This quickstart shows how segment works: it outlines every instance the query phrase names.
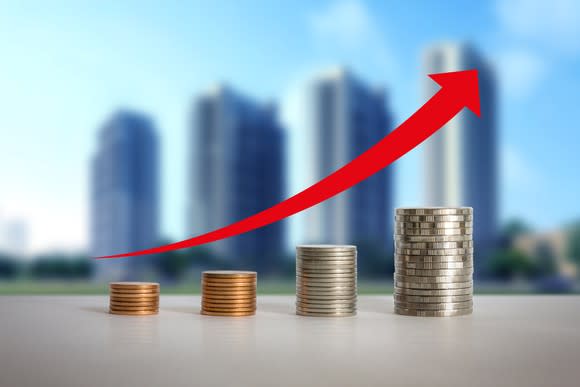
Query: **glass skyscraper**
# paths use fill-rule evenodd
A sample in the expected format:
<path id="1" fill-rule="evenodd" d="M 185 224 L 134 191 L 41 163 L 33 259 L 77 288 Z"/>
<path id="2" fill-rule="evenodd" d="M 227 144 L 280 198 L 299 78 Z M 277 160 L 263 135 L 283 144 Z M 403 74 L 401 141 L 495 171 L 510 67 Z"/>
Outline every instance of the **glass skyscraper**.
<path id="1" fill-rule="evenodd" d="M 383 90 L 370 88 L 345 69 L 335 69 L 317 78 L 310 89 L 309 146 L 309 166 L 314 173 L 314 181 L 320 180 L 349 162 L 368 149 L 385 136 L 391 130 L 391 118 L 386 106 L 385 94 Z M 393 222 L 392 205 L 391 169 L 387 168 L 337 196 L 318 205 L 307 211 L 304 241 L 316 243 L 346 244 L 355 243 L 383 253 L 392 250 L 392 226 Z"/>
<path id="2" fill-rule="evenodd" d="M 481 112 L 481 118 L 477 117 L 474 113 L 465 109 L 425 142 L 425 203 L 430 206 L 470 206 L 474 208 L 474 242 L 477 254 L 475 261 L 476 274 L 481 274 L 485 257 L 494 247 L 497 236 L 498 191 L 497 180 L 497 165 L 496 82 L 493 71 L 485 60 L 468 44 L 445 43 L 430 47 L 424 54 L 424 74 L 473 69 L 478 69 Z M 427 101 L 440 87 L 434 82 L 425 76 L 424 93 Z"/>
<path id="3" fill-rule="evenodd" d="M 148 117 L 132 112 L 122 111 L 113 115 L 100 131 L 98 139 L 98 147 L 92 161 L 91 170 L 91 250 L 93 257 L 127 252 L 152 247 L 159 243 L 159 141 L 152 122 Z M 148 268 L 151 256 L 129 259 L 96 262 L 96 275 L 99 280 L 139 279 Z"/>
<path id="4" fill-rule="evenodd" d="M 285 192 L 285 141 L 283 131 L 277 120 L 276 109 L 270 105 L 261 105 L 225 86 L 216 86 L 199 96 L 195 102 L 192 116 L 189 169 L 190 173 L 188 221 L 190 232 L 195 235 L 214 230 L 259 212 L 283 200 Z M 284 222 L 278 222 L 257 230 L 210 244 L 209 248 L 215 254 L 241 266 L 266 272 L 274 270 L 277 266 L 276 260 L 282 256 L 284 247 Z"/>

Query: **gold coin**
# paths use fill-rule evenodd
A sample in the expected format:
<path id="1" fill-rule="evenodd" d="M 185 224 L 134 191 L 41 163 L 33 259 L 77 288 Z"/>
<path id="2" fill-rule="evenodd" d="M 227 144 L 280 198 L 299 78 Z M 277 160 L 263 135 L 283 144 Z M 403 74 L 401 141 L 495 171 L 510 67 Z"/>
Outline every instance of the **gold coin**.
<path id="1" fill-rule="evenodd" d="M 235 304 L 242 303 L 240 304 L 247 303 L 256 303 L 256 298 L 249 298 L 229 299 L 209 298 L 204 296 L 203 298 L 202 296 L 202 302 L 206 302 L 216 304 Z"/>
<path id="2" fill-rule="evenodd" d="M 113 301 L 128 302 L 154 302 L 159 301 L 159 296 L 151 297 L 121 297 L 120 298 L 118 294 L 113 296 L 111 295 L 109 299 Z"/>
<path id="3" fill-rule="evenodd" d="M 114 294 L 143 294 L 147 295 L 152 294 L 159 294 L 159 289 L 145 289 L 141 290 L 133 289 L 111 289 L 110 288 L 109 293 Z"/>
<path id="4" fill-rule="evenodd" d="M 122 311 L 112 310 L 112 309 L 108 312 L 111 314 L 121 315 L 138 316 L 154 315 L 158 314 L 158 310 L 135 311 Z"/>
<path id="5" fill-rule="evenodd" d="M 253 271 L 240 271 L 220 270 L 214 271 L 204 271 L 202 274 L 203 277 L 224 278 L 240 278 L 238 277 L 247 278 L 257 278 L 257 273 Z"/>
<path id="6" fill-rule="evenodd" d="M 225 289 L 229 288 L 233 288 L 238 289 L 236 288 L 245 289 L 253 289 L 257 288 L 256 283 L 220 283 L 202 282 L 202 286 L 204 287 Z"/>
<path id="7" fill-rule="evenodd" d="M 132 307 L 130 306 L 137 307 L 159 306 L 159 302 L 155 301 L 135 302 L 127 302 L 111 300 L 110 305 L 117 307 Z"/>
<path id="8" fill-rule="evenodd" d="M 124 306 L 110 305 L 110 309 L 120 311 L 132 311 L 153 310 L 158 310 L 159 306 L 158 305 L 142 306 Z"/>
<path id="9" fill-rule="evenodd" d="M 255 299 L 256 295 L 255 294 L 249 295 L 236 295 L 238 294 L 230 295 L 223 295 L 207 294 L 203 294 L 202 297 L 203 299 L 220 300 L 240 300 Z"/>
<path id="10" fill-rule="evenodd" d="M 204 288 L 202 294 L 206 295 L 234 295 L 247 296 L 251 296 L 256 294 L 256 293 L 255 289 L 254 291 L 228 290 L 230 289 L 224 290 L 216 290 L 212 289 Z"/>
<path id="11" fill-rule="evenodd" d="M 202 315 L 213 316 L 234 317 L 239 317 L 250 316 L 255 315 L 255 309 L 254 311 L 244 312 L 217 312 L 204 310 L 200 310 Z"/>
<path id="12" fill-rule="evenodd" d="M 253 283 L 257 282 L 257 278 L 255 277 L 233 277 L 229 278 L 221 277 L 211 277 L 203 276 L 201 280 L 204 282 L 226 283 L 236 282 L 247 283 Z"/>
<path id="13" fill-rule="evenodd" d="M 230 310 L 235 309 L 255 309 L 256 307 L 256 303 L 254 302 L 229 304 L 217 303 L 202 302 L 202 308 L 211 310 L 222 309 Z"/>
<path id="14" fill-rule="evenodd" d="M 256 310 L 256 306 L 238 307 L 210 307 L 202 306 L 202 310 L 206 311 L 221 312 L 248 312 Z"/>
<path id="15" fill-rule="evenodd" d="M 112 282 L 108 284 L 111 289 L 159 289 L 159 284 L 157 283 L 139 282 Z"/>

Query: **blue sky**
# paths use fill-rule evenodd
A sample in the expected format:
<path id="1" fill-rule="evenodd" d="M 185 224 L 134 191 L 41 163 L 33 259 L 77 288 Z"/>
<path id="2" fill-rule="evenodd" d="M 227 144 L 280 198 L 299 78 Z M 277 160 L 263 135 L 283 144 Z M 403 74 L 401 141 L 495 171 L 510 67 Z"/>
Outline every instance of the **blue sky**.
<path id="1" fill-rule="evenodd" d="M 579 165 L 580 123 L 573 114 L 577 111 L 580 91 L 580 2 L 561 0 L 546 2 L 516 0 L 480 2 L 383 1 L 336 0 L 332 1 L 266 1 L 165 2 L 123 1 L 81 2 L 12 1 L 0 3 L 0 177 L 0 218 L 24 218 L 29 224 L 31 250 L 82 248 L 87 242 L 88 194 L 88 162 L 95 146 L 95 132 L 113 111 L 121 107 L 147 112 L 155 121 L 162 136 L 163 167 L 163 230 L 170 238 L 185 238 L 186 164 L 187 115 L 194 95 L 216 81 L 224 81 L 261 101 L 276 100 L 288 129 L 293 156 L 300 143 L 299 112 L 295 105 L 307 79 L 321 70 L 339 64 L 347 66 L 368 83 L 386 86 L 396 124 L 402 121 L 421 105 L 420 83 L 426 75 L 421 73 L 420 62 L 422 48 L 441 40 L 471 41 L 496 67 L 500 81 L 500 145 L 502 181 L 501 218 L 522 217 L 538 228 L 552 228 L 580 216 L 580 192 Z M 396 164 L 396 205 L 421 205 L 421 150 L 417 149 Z M 305 185 L 295 167 L 291 172 L 291 190 L 295 192 Z"/>

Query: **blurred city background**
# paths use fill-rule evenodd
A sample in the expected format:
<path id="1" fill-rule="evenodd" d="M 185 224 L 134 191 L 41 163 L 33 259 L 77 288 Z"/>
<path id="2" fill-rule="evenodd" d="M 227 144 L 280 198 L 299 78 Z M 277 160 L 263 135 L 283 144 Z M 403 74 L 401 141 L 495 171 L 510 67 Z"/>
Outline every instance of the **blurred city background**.
<path id="1" fill-rule="evenodd" d="M 0 159 L 0 293 L 97 293 L 105 290 L 108 280 L 159 280 L 167 292 L 196 292 L 202 269 L 258 269 L 260 292 L 294 292 L 294 245 L 302 243 L 357 243 L 361 293 L 392 291 L 393 208 L 401 206 L 473 206 L 475 214 L 476 292 L 578 292 L 580 288 L 580 181 L 578 177 L 580 122 L 575 116 L 580 95 L 580 2 L 563 0 L 447 1 L 372 1 L 352 0 L 269 2 L 247 0 L 236 2 L 159 2 L 10 1 L 0 4 Z M 426 74 L 474 68 L 480 71 L 482 119 L 464 110 L 438 133 L 390 167 L 335 198 L 284 221 L 244 235 L 204 246 L 160 255 L 97 262 L 90 257 L 136 250 L 183 239 L 223 226 L 260 211 L 309 186 L 359 155 L 417 110 L 438 88 Z"/>

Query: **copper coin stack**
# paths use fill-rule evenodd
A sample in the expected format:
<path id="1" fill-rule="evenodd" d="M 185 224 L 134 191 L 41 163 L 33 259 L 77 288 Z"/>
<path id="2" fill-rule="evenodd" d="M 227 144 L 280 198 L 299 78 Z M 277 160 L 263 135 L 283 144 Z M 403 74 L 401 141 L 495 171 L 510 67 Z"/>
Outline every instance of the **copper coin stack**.
<path id="1" fill-rule="evenodd" d="M 206 271 L 202 273 L 202 296 L 201 315 L 237 317 L 254 315 L 256 310 L 257 273 L 250 271 Z"/>
<path id="2" fill-rule="evenodd" d="M 109 284 L 110 296 L 110 314 L 141 316 L 157 314 L 159 309 L 159 283 L 137 282 L 114 282 Z"/>
<path id="3" fill-rule="evenodd" d="M 395 290 L 394 294 L 395 310 L 397 314 L 428 317 L 447 317 L 465 315 L 473 312 L 473 211 L 471 207 L 449 208 L 435 208 L 400 208 L 396 210 L 395 225 Z"/>

